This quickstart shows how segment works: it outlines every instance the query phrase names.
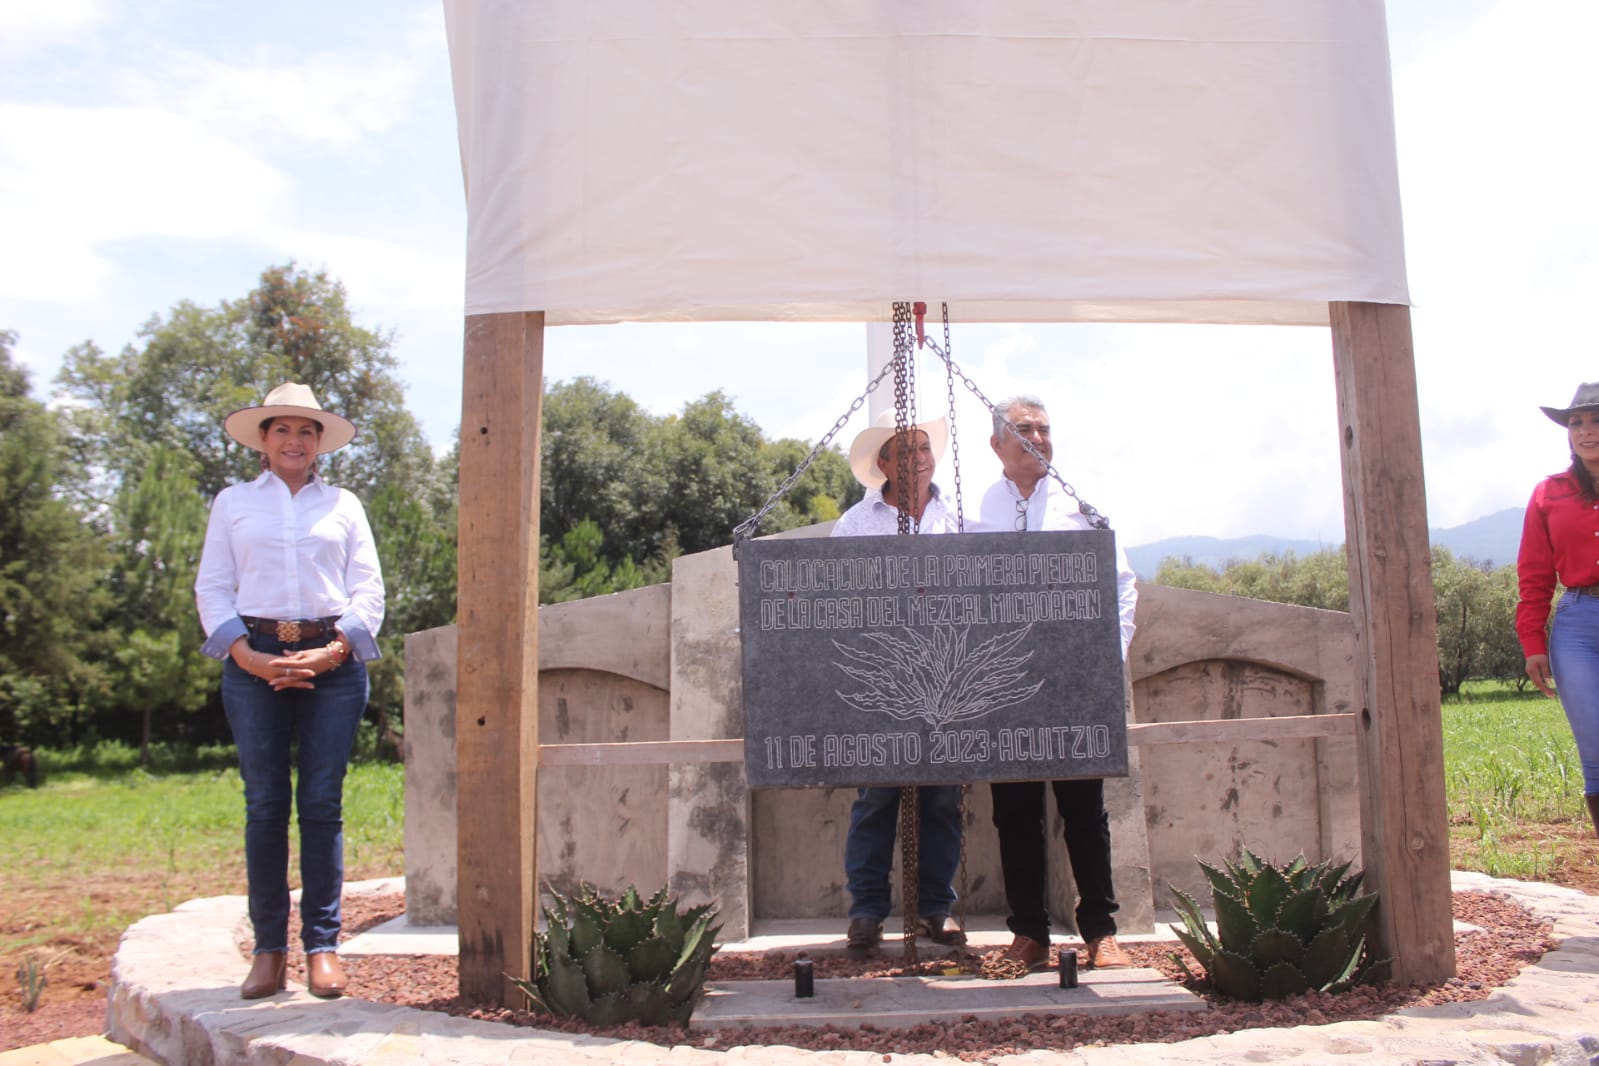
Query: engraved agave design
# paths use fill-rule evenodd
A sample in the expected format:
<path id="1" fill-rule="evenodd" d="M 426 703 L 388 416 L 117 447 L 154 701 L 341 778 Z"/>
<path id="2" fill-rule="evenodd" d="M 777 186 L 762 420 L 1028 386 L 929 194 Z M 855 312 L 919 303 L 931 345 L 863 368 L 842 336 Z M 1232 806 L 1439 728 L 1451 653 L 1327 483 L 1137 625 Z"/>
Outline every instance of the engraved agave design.
<path id="1" fill-rule="evenodd" d="M 833 664 L 863 688 L 853 692 L 837 691 L 837 695 L 855 710 L 882 713 L 901 721 L 921 718 L 936 728 L 979 717 L 1033 698 L 1045 682 L 1027 683 L 1027 665 L 1034 653 L 1011 654 L 1030 632 L 1031 624 L 969 647 L 967 627 L 941 626 L 929 632 L 904 628 L 904 637 L 888 632 L 865 633 L 863 644 L 852 646 L 833 640 L 834 647 L 847 659 Z"/>

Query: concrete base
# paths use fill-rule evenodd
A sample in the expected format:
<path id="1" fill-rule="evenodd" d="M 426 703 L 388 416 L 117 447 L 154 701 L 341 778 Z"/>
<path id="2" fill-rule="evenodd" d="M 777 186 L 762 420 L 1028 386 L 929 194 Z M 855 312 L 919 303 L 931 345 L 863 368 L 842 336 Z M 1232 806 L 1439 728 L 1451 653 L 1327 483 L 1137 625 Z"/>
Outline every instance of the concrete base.
<path id="1" fill-rule="evenodd" d="M 1206 1003 L 1152 969 L 1130 969 L 1080 973 L 1077 988 L 1061 988 L 1055 972 L 1034 973 L 1015 981 L 995 981 L 973 976 L 937 977 L 815 979 L 813 997 L 797 999 L 792 981 L 734 981 L 711 984 L 690 1022 L 691 1029 L 714 1029 L 784 1025 L 903 1027 L 953 1019 L 993 1020 L 1027 1015 L 1124 1014 L 1152 1011 L 1204 1011 Z"/>
<path id="2" fill-rule="evenodd" d="M 128 930 L 115 957 L 107 1023 L 109 1037 L 167 1066 L 198 1064 L 417 1066 L 435 1063 L 482 1066 L 527 1062 L 545 1066 L 613 1066 L 670 1059 L 677 1066 L 727 1066 L 730 1053 L 679 1046 L 668 1051 L 631 1042 L 512 1027 L 348 998 L 321 1002 L 295 986 L 282 995 L 249 1002 L 239 1000 L 236 986 L 243 968 L 234 933 L 245 921 L 244 897 L 221 897 L 187 903 L 175 912 L 143 919 Z M 1070 1052 L 999 1055 L 995 1063 L 1059 1062 L 1093 1066 L 1219 1066 L 1242 1062 L 1361 1062 L 1363 1066 L 1411 1066 L 1418 1061 L 1477 1063 L 1587 1062 L 1599 1047 L 1599 898 L 1568 889 L 1456 873 L 1453 888 L 1501 891 L 1552 922 L 1558 947 L 1485 1000 L 1411 1010 L 1373 1021 L 1252 1030 L 1173 1043 L 1078 1048 Z M 883 1056 L 840 1052 L 812 1055 L 787 1047 L 743 1047 L 736 1053 L 739 1064 L 791 1066 L 797 1061 L 880 1062 Z M 895 1055 L 895 1062 L 936 1066 L 948 1057 Z"/>

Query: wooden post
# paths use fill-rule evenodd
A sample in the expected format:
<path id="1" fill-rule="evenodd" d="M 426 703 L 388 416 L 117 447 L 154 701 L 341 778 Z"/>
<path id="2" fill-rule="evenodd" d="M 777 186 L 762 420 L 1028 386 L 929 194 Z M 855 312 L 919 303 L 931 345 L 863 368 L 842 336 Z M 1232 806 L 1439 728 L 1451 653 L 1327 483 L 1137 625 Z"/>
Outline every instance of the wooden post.
<path id="1" fill-rule="evenodd" d="M 458 630 L 456 717 L 459 993 L 468 1002 L 520 1006 L 520 994 L 503 975 L 528 978 L 536 885 L 537 639 L 540 426 L 542 371 L 543 312 L 474 315 L 466 318 L 459 481 Z"/>
<path id="2" fill-rule="evenodd" d="M 1394 979 L 1401 983 L 1444 980 L 1455 975 L 1448 837 L 1435 616 L 1412 337 L 1407 306 L 1333 302 L 1330 307 L 1340 429 L 1352 619 L 1363 686 L 1358 737 L 1363 858 L 1367 887 L 1380 892 L 1376 952 L 1394 957 Z"/>

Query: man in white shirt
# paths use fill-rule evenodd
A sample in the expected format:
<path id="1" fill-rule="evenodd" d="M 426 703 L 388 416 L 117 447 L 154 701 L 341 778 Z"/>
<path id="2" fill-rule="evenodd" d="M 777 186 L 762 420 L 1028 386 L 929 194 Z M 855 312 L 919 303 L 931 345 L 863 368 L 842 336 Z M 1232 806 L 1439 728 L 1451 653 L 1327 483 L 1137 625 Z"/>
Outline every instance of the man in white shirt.
<path id="1" fill-rule="evenodd" d="M 1033 396 L 1017 396 L 994 405 L 991 446 L 1002 463 L 1003 477 L 986 491 L 981 504 L 979 529 L 984 532 L 1091 529 L 1076 500 L 1046 475 L 1053 455 L 1048 416 L 1042 401 Z M 1045 900 L 1046 873 L 1044 783 L 1040 781 L 994 782 L 990 785 L 1013 943 L 998 954 L 999 970 L 1019 973 L 1049 965 L 1049 918 Z M 1130 966 L 1130 960 L 1116 942 L 1114 912 L 1118 909 L 1114 893 L 1109 825 L 1104 805 L 1102 779 L 1075 779 L 1050 782 L 1065 826 L 1064 835 L 1078 897 L 1076 929 L 1085 942 L 1088 966 L 1102 968 Z M 1119 545 L 1117 549 L 1118 599 L 1123 661 L 1134 630 L 1135 576 Z"/>
<path id="2" fill-rule="evenodd" d="M 869 536 L 896 535 L 902 511 L 912 533 L 927 535 L 959 532 L 958 517 L 947 509 L 931 479 L 949 432 L 943 420 L 921 423 L 898 435 L 892 410 L 857 435 L 850 452 L 851 470 L 867 490 L 865 497 L 836 521 L 831 536 Z M 890 876 L 899 815 L 900 787 L 867 787 L 859 789 L 852 807 L 845 851 L 846 882 L 852 899 L 846 945 L 852 955 L 871 954 L 881 939 L 883 922 L 890 912 Z M 950 914 L 955 895 L 953 883 L 961 855 L 960 785 L 918 786 L 918 827 L 919 849 L 917 903 L 922 933 L 940 945 L 964 944 L 966 937 Z"/>

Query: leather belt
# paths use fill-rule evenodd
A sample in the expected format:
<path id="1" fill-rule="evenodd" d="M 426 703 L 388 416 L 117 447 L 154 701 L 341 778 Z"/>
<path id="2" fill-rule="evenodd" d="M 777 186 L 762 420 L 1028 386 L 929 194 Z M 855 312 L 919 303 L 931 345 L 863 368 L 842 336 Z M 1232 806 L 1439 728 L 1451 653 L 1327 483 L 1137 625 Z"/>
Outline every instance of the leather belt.
<path id="1" fill-rule="evenodd" d="M 1567 588 L 1567 591 L 1578 595 L 1599 598 L 1599 585 L 1594 586 L 1576 587 Z"/>
<path id="2" fill-rule="evenodd" d="M 278 620 L 246 616 L 241 616 L 248 630 L 254 634 L 272 636 L 285 643 L 317 639 L 323 636 L 331 636 L 335 630 L 337 618 L 298 620 Z"/>

